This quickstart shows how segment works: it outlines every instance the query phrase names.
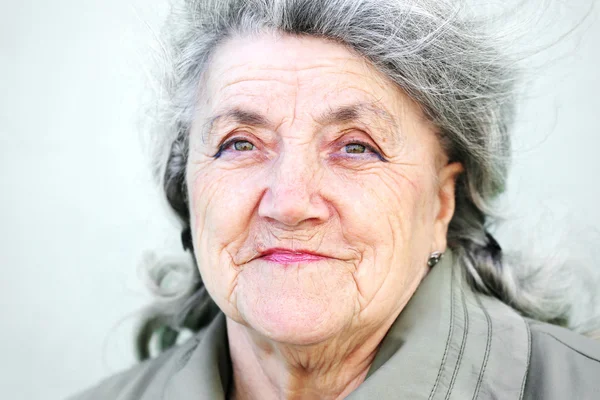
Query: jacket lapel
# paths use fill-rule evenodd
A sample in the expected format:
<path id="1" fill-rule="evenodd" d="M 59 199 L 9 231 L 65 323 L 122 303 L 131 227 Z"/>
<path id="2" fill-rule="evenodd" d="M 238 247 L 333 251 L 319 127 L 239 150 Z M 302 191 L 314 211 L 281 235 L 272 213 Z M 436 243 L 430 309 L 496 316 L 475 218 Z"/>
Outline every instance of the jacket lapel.
<path id="1" fill-rule="evenodd" d="M 521 399 L 529 360 L 529 333 L 525 321 L 511 309 L 498 300 L 473 293 L 467 285 L 452 254 L 448 252 L 442 261 L 429 273 L 387 334 L 371 367 L 367 380 L 348 398 L 353 399 L 497 399 Z"/>
<path id="2" fill-rule="evenodd" d="M 225 399 L 232 375 L 225 319 L 224 314 L 219 313 L 207 328 L 204 334 L 196 337 L 198 343 L 189 354 L 184 354 L 180 359 L 179 368 L 168 383 L 164 399 L 191 400 L 218 400 Z"/>

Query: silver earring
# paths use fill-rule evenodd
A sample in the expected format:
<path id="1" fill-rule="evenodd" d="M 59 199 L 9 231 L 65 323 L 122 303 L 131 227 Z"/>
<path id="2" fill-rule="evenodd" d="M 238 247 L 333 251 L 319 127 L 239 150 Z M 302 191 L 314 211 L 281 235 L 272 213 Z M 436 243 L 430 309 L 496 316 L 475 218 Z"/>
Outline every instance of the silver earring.
<path id="1" fill-rule="evenodd" d="M 427 265 L 431 268 L 435 266 L 441 259 L 443 257 L 443 253 L 437 251 L 432 253 L 431 254 L 428 260 Z"/>

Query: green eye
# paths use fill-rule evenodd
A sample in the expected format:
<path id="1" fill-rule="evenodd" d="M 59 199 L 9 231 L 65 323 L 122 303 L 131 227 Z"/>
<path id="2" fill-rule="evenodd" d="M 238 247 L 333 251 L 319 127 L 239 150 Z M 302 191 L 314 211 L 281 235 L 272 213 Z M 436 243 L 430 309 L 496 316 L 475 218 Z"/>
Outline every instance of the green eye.
<path id="1" fill-rule="evenodd" d="M 237 140 L 234 144 L 234 149 L 237 151 L 250 151 L 254 149 L 254 145 L 248 141 L 242 140 L 238 141 Z"/>
<path id="2" fill-rule="evenodd" d="M 367 150 L 366 146 L 357 143 L 353 143 L 345 146 L 346 153 L 357 154 L 361 154 L 366 152 Z"/>

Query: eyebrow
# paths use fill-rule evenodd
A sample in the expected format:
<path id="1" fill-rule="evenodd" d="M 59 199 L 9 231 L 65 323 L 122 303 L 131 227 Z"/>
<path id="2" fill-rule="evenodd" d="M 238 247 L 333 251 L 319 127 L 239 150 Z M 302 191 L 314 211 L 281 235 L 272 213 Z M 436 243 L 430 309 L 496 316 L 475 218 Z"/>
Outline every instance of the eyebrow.
<path id="1" fill-rule="evenodd" d="M 319 124 L 330 125 L 334 124 L 354 121 L 370 115 L 379 117 L 395 125 L 394 120 L 390 114 L 382 108 L 376 106 L 370 103 L 357 103 L 346 106 L 342 106 L 334 109 L 330 109 L 322 114 L 318 119 Z"/>
<path id="2" fill-rule="evenodd" d="M 209 125 L 211 129 L 215 122 L 222 119 L 234 122 L 241 124 L 256 126 L 265 126 L 269 124 L 267 119 L 260 114 L 252 111 L 239 109 L 240 108 L 234 108 L 216 116 L 209 121 Z"/>
<path id="3" fill-rule="evenodd" d="M 363 119 L 375 116 L 387 123 L 391 129 L 391 138 L 395 140 L 398 126 L 394 118 L 385 110 L 371 103 L 366 103 L 362 102 L 330 109 L 324 112 L 317 118 L 317 122 L 321 125 L 330 125 L 346 123 Z M 266 117 L 256 112 L 235 107 L 219 114 L 209 119 L 207 126 L 207 136 L 210 136 L 216 123 L 220 121 L 228 121 L 239 124 L 260 127 L 267 127 L 272 125 Z"/>
<path id="4" fill-rule="evenodd" d="M 395 119 L 385 110 L 372 103 L 362 102 L 327 110 L 316 120 L 323 125 L 330 125 L 350 122 L 374 116 L 388 123 L 395 133 L 397 126 Z"/>
<path id="5" fill-rule="evenodd" d="M 219 114 L 209 119 L 206 125 L 206 137 L 210 137 L 214 129 L 215 124 L 220 121 L 230 121 L 238 124 L 264 127 L 269 125 L 269 121 L 259 113 L 248 110 L 244 110 L 236 107 Z"/>

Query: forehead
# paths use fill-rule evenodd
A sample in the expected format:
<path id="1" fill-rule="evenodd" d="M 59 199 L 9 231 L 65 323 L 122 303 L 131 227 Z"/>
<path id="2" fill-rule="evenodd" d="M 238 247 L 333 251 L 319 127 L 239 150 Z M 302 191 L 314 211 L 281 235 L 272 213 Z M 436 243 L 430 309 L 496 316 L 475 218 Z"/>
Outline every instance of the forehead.
<path id="1" fill-rule="evenodd" d="M 268 68 L 273 69 L 273 72 L 309 72 L 311 68 L 328 67 L 333 67 L 340 72 L 352 71 L 357 72 L 362 69 L 361 66 L 367 66 L 365 59 L 342 44 L 326 39 L 308 36 L 296 36 L 285 34 L 265 32 L 257 35 L 239 36 L 230 37 L 218 46 L 211 59 L 211 70 L 219 70 L 226 73 L 230 73 L 238 67 L 253 70 Z"/>
<path id="2" fill-rule="evenodd" d="M 266 115 L 280 122 L 286 118 L 305 119 L 320 123 L 327 120 L 326 116 L 337 113 L 338 119 L 349 119 L 358 115 L 383 120 L 395 126 L 408 114 L 415 116 L 421 115 L 419 107 L 388 78 L 376 69 L 365 59 L 341 44 L 320 38 L 265 33 L 257 36 L 231 38 L 219 46 L 213 55 L 204 82 L 204 101 L 201 110 L 210 123 L 223 116 L 241 116 L 245 113 L 249 116 Z"/>

